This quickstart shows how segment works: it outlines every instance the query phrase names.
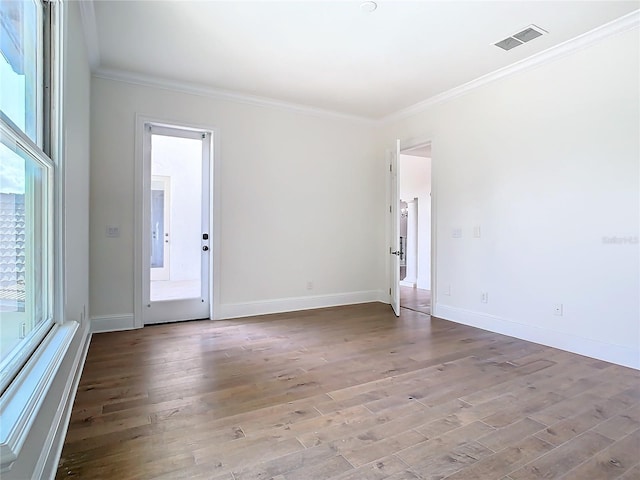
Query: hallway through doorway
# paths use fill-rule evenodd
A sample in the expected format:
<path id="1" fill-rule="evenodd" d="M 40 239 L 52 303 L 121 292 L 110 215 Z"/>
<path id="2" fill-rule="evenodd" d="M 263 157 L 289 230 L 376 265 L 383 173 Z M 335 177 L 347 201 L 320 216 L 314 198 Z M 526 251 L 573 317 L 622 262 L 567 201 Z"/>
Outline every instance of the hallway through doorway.
<path id="1" fill-rule="evenodd" d="M 401 308 L 405 308 L 414 311 L 430 315 L 431 313 L 431 292 L 428 290 L 403 286 L 401 284 L 400 289 L 400 304 Z"/>

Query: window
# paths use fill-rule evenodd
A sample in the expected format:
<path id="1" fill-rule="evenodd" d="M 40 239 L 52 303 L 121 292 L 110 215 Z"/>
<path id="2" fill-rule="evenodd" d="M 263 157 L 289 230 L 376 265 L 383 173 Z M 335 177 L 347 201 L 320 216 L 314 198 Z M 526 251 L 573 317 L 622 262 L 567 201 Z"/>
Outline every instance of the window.
<path id="1" fill-rule="evenodd" d="M 52 4 L 38 0 L 3 0 L 0 4 L 0 265 L 0 392 L 4 391 L 41 342 L 53 324 L 54 272 L 53 258 L 54 238 L 54 176 L 57 170 L 49 146 L 45 146 L 45 141 L 52 133 L 45 131 L 45 123 L 51 125 L 46 93 L 52 85 L 45 85 L 45 79 L 51 78 L 47 52 L 52 51 L 49 37 Z"/>
<path id="2" fill-rule="evenodd" d="M 64 4 L 63 0 L 0 0 L 0 419 L 0 476 L 9 471 L 20 457 L 25 441 L 61 366 L 66 358 L 80 324 L 74 321 L 64 321 L 62 302 L 63 271 L 62 166 L 60 162 L 62 150 L 62 59 Z M 46 459 L 54 438 L 48 434 L 32 478 L 43 478 Z"/>

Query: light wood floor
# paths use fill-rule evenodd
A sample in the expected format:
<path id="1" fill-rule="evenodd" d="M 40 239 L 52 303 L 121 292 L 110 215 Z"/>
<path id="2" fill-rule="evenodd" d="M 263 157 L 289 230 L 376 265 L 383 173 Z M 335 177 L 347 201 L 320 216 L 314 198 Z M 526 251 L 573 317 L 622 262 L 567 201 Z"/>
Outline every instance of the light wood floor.
<path id="1" fill-rule="evenodd" d="M 56 478 L 115 479 L 317 480 L 444 479 L 640 479 L 640 372 L 607 363 L 437 319 L 403 308 L 401 318 L 394 317 L 388 306 L 377 303 L 219 322 L 203 321 L 145 327 L 141 330 L 93 335 Z"/>

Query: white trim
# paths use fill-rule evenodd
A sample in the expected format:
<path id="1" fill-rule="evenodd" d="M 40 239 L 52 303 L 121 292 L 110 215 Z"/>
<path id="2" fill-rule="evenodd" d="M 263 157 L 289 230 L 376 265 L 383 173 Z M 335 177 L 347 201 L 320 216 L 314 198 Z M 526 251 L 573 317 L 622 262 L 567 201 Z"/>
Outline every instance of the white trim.
<path id="1" fill-rule="evenodd" d="M 576 335 L 519 323 L 515 321 L 497 316 L 450 306 L 438 303 L 434 304 L 433 315 L 443 319 L 497 333 L 556 348 L 640 370 L 640 350 L 586 338 Z"/>
<path id="2" fill-rule="evenodd" d="M 121 315 L 108 315 L 91 318 L 91 332 L 94 333 L 110 332 L 115 331 L 129 330 L 139 328 L 134 319 L 134 314 L 123 314 Z"/>
<path id="3" fill-rule="evenodd" d="M 54 325 L 45 339 L 4 393 L 0 399 L 0 416 L 2 420 L 0 424 L 0 472 L 7 472 L 18 457 L 33 423 L 36 417 L 78 328 L 78 322 L 68 321 L 61 325 Z"/>
<path id="4" fill-rule="evenodd" d="M 65 5 L 61 2 L 51 9 L 52 21 L 51 60 L 52 64 L 51 79 L 51 133 L 50 139 L 51 159 L 54 163 L 53 194 L 53 226 L 54 238 L 53 242 L 54 258 L 53 266 L 54 270 L 54 318 L 60 323 L 66 317 L 64 299 L 66 295 L 66 210 L 65 206 L 66 190 L 66 176 L 65 161 L 67 144 L 64 111 L 64 54 L 68 40 L 65 29 L 65 21 L 67 14 Z"/>
<path id="5" fill-rule="evenodd" d="M 165 79 L 152 76 L 115 69 L 97 68 L 93 73 L 93 77 L 148 87 L 158 88 L 216 99 L 262 107 L 272 108 L 319 117 L 336 118 L 370 124 L 377 124 L 377 120 L 359 116 L 275 99 L 245 94 L 238 92 L 185 82 Z"/>
<path id="6" fill-rule="evenodd" d="M 57 409 L 54 417 L 51 423 L 49 431 L 34 471 L 33 478 L 38 478 L 43 479 L 47 477 L 52 480 L 55 478 L 58 464 L 62 451 L 71 415 L 72 409 L 91 340 L 90 326 L 87 322 L 82 333 L 81 345 L 78 349 L 75 356 L 63 391 L 63 395 L 59 403 L 63 407 Z"/>
<path id="7" fill-rule="evenodd" d="M 232 304 L 225 304 L 219 305 L 217 319 L 223 319 L 236 318 L 267 314 L 287 312 L 363 303 L 376 302 L 388 303 L 388 296 L 381 291 L 374 290 L 333 294 L 276 299 Z"/>
<path id="8" fill-rule="evenodd" d="M 217 310 L 221 300 L 221 268 L 222 208 L 221 155 L 221 137 L 219 129 L 209 129 L 213 134 L 213 141 L 210 147 L 212 150 L 210 169 L 210 188 L 214 190 L 210 194 L 213 203 L 210 209 L 210 225 L 209 232 L 211 241 L 210 244 L 212 259 L 210 266 L 209 278 L 210 292 L 213 296 L 210 300 L 210 319 L 216 318 Z"/>
<path id="9" fill-rule="evenodd" d="M 430 140 L 431 150 L 431 184 L 430 188 L 431 194 L 431 229 L 430 233 L 431 237 L 430 246 L 430 284 L 429 288 L 431 293 L 431 301 L 433 305 L 438 297 L 438 281 L 437 266 L 438 230 L 437 201 L 438 197 L 437 192 L 437 188 L 439 176 L 438 171 L 440 163 L 435 160 L 434 151 L 434 143 Z"/>
<path id="10" fill-rule="evenodd" d="M 400 120 L 422 112 L 433 106 L 453 99 L 463 95 L 477 88 L 511 75 L 528 70 L 570 54 L 612 36 L 640 26 L 640 9 L 623 16 L 583 34 L 519 61 L 480 77 L 476 79 L 431 97 L 425 100 L 379 119 L 381 123 L 388 123 Z"/>
<path id="11" fill-rule="evenodd" d="M 143 157 L 145 136 L 144 131 L 144 126 L 148 119 L 146 117 L 136 114 L 135 122 L 134 141 L 134 226 L 134 276 L 133 280 L 134 284 L 134 305 L 133 328 L 141 328 L 144 326 L 143 319 L 143 298 L 145 289 L 143 283 L 143 273 L 142 266 L 143 262 L 142 247 L 144 234 L 142 230 L 143 214 L 143 205 L 144 201 L 143 194 L 144 189 L 140 187 L 145 180 L 144 169 L 144 161 Z M 92 331 L 110 331 L 108 330 L 95 330 L 92 325 Z M 91 320 L 93 325 L 94 319 Z"/>
<path id="12" fill-rule="evenodd" d="M 377 301 L 381 303 L 388 304 L 390 305 L 390 297 L 387 292 L 387 291 L 383 290 L 379 290 L 374 292 L 378 293 L 377 294 L 377 298 L 372 301 Z"/>
<path id="13" fill-rule="evenodd" d="M 399 284 L 402 286 L 408 287 L 411 288 L 415 288 L 417 287 L 417 283 L 404 280 L 400 280 Z"/>
<path id="14" fill-rule="evenodd" d="M 96 69 L 100 66 L 101 60 L 95 10 L 93 0 L 85 0 L 78 2 L 81 16 L 81 21 L 83 29 L 89 64 L 92 70 Z"/>

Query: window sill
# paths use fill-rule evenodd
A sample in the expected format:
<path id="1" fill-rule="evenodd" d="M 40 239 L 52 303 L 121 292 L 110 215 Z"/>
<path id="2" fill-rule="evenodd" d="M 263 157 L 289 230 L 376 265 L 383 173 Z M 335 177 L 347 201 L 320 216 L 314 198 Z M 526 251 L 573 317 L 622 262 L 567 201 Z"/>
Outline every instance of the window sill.
<path id="1" fill-rule="evenodd" d="M 16 460 L 25 441 L 32 425 L 79 326 L 76 321 L 68 321 L 61 325 L 54 325 L 41 344 L 15 379 L 0 398 L 0 467 L 0 472 L 8 471 Z"/>

